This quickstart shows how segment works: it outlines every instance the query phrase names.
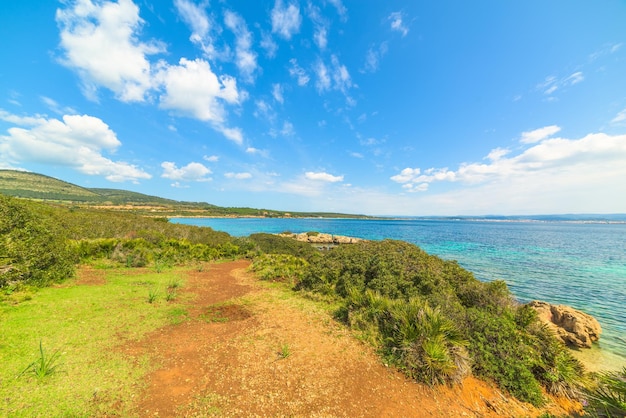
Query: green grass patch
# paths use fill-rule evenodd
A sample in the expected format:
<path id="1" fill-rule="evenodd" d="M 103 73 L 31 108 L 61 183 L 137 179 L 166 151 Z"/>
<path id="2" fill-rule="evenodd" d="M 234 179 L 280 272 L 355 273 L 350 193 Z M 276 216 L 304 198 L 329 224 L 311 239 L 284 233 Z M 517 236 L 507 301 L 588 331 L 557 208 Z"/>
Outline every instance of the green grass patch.
<path id="1" fill-rule="evenodd" d="M 124 269 L 107 269 L 106 284 L 99 286 L 76 285 L 70 281 L 59 287 L 45 288 L 33 293 L 31 299 L 17 302 L 12 297 L 0 300 L 0 402 L 0 416 L 22 417 L 41 416 L 66 416 L 79 417 L 111 415 L 122 416 L 132 415 L 133 397 L 137 396 L 143 385 L 142 378 L 156 365 L 148 358 L 134 358 L 127 356 L 121 348 L 126 342 L 139 340 L 148 332 L 170 323 L 182 322 L 189 315 L 180 303 L 159 298 L 150 304 L 145 302 L 148 290 L 153 288 L 166 289 L 169 283 L 179 280 L 180 270 L 157 273 L 153 271 L 138 272 Z"/>

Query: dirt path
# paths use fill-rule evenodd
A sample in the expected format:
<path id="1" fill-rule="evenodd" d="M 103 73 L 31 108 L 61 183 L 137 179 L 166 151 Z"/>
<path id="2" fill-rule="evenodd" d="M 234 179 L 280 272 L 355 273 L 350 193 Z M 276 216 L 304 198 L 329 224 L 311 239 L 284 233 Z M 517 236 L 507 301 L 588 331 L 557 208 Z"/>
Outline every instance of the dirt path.
<path id="1" fill-rule="evenodd" d="M 332 320 L 312 303 L 284 295 L 280 290 L 261 286 L 247 270 L 249 263 L 244 260 L 212 265 L 204 272 L 189 272 L 183 291 L 196 295 L 189 307 L 189 320 L 160 329 L 139 342 L 124 348 L 130 355 L 148 354 L 159 362 L 160 368 L 148 376 L 148 386 L 136 408 L 137 415 L 145 417 L 268 416 L 336 417 L 466 417 L 536 416 L 540 412 L 514 401 L 477 379 L 468 378 L 461 387 L 431 389 L 408 380 L 394 369 L 386 367 L 370 348 L 357 340 L 343 327 Z M 556 408 L 554 414 L 566 413 Z"/>

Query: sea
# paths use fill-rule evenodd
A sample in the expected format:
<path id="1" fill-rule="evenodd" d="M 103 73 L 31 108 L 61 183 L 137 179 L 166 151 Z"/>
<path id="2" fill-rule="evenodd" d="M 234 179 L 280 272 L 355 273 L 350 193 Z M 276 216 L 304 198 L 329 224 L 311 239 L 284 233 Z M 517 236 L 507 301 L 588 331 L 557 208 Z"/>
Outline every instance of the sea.
<path id="1" fill-rule="evenodd" d="M 574 354 L 593 370 L 616 370 L 626 366 L 626 222 L 542 221 L 511 221 L 476 219 L 416 219 L 410 218 L 390 219 L 268 218 L 173 218 L 172 222 L 209 227 L 239 237 L 261 232 L 270 233 L 314 231 L 373 240 L 393 239 L 406 241 L 417 245 L 427 252 L 448 260 L 455 260 L 481 281 L 504 280 L 516 298 L 523 303 L 533 300 L 540 300 L 555 304 L 565 304 L 592 315 L 600 322 L 603 332 L 599 342 L 590 350 L 581 350 Z"/>

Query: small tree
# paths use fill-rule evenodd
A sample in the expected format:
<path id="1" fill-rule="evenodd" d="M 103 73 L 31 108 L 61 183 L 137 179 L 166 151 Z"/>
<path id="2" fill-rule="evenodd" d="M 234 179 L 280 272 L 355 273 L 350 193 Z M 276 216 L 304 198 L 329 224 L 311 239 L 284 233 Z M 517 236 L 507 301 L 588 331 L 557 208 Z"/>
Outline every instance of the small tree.
<path id="1" fill-rule="evenodd" d="M 20 283 L 38 286 L 45 286 L 72 276 L 75 270 L 75 255 L 67 239 L 64 231 L 59 225 L 55 217 L 50 214 L 44 206 L 0 195 L 0 287 Z"/>

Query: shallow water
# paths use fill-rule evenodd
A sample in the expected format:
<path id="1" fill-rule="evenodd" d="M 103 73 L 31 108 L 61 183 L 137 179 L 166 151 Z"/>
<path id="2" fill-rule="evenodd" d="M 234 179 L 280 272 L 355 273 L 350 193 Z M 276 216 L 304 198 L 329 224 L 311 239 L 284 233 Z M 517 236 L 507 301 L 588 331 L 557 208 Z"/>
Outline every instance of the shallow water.
<path id="1" fill-rule="evenodd" d="M 316 231 L 375 240 L 388 238 L 402 240 L 416 244 L 428 252 L 446 259 L 456 260 L 479 279 L 485 281 L 504 279 L 516 297 L 522 302 L 538 299 L 552 303 L 569 305 L 595 316 L 603 327 L 603 334 L 596 350 L 584 353 L 584 357 L 608 368 L 626 367 L 626 224 L 575 223 L 571 222 L 498 222 L 494 221 L 418 219 L 381 220 L 329 219 L 183 218 L 171 220 L 174 222 L 211 227 L 235 236 L 246 236 L 256 232 L 278 233 L 287 231 L 296 232 Z"/>

